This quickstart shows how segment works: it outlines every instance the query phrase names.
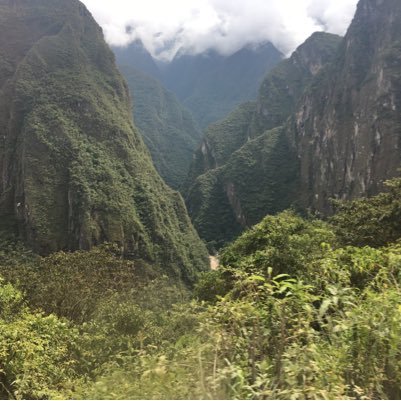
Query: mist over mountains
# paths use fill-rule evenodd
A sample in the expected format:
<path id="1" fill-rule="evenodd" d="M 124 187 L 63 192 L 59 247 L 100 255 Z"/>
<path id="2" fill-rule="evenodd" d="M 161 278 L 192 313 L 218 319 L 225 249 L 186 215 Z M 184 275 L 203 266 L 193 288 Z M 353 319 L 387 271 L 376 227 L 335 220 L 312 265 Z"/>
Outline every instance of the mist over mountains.
<path id="1" fill-rule="evenodd" d="M 211 123 L 220 120 L 241 103 L 255 98 L 259 87 L 264 77 L 284 56 L 270 43 L 257 46 L 247 46 L 230 56 L 224 56 L 212 50 L 198 55 L 177 54 L 171 62 L 161 62 L 154 59 L 138 39 L 125 48 L 113 47 L 117 62 L 128 83 L 133 100 L 133 115 L 151 153 L 157 169 L 167 183 L 177 189 L 181 189 L 185 181 L 194 153 L 202 138 L 202 131 Z"/>
<path id="2" fill-rule="evenodd" d="M 229 56 L 224 56 L 213 50 L 210 50 L 198 55 L 188 55 L 184 53 L 178 53 L 170 62 L 159 62 L 152 57 L 141 41 L 135 41 L 125 48 L 114 47 L 117 63 L 122 66 L 129 66 L 137 69 L 157 79 L 168 89 L 174 92 L 183 105 L 191 111 L 201 128 L 207 127 L 210 123 L 218 120 L 223 117 L 243 101 L 254 99 L 261 81 L 268 71 L 284 57 L 270 42 L 256 46 L 246 46 Z"/>
<path id="3" fill-rule="evenodd" d="M 105 31 L 107 41 L 114 46 L 125 46 L 135 40 L 141 40 L 153 57 L 165 60 L 172 60 L 177 53 L 192 55 L 200 54 L 213 50 L 225 56 L 229 56 L 247 46 L 270 42 L 287 56 L 315 31 L 326 31 L 342 35 L 347 29 L 355 10 L 357 0 L 338 0 L 334 3 L 330 0 L 250 0 L 246 2 L 235 0 L 175 0 L 168 2 L 150 0 L 145 3 L 137 0 L 116 0 L 111 9 L 107 0 L 84 0 L 86 4 Z"/>
<path id="4" fill-rule="evenodd" d="M 80 0 L 0 0 L 0 399 L 353 399 L 401 399 L 401 0 L 360 0 L 347 32 L 343 34 L 356 4 L 353 0 L 204 0 L 113 0 L 85 0 L 102 20 L 103 29 Z M 126 46 L 109 47 L 107 41 Z"/>

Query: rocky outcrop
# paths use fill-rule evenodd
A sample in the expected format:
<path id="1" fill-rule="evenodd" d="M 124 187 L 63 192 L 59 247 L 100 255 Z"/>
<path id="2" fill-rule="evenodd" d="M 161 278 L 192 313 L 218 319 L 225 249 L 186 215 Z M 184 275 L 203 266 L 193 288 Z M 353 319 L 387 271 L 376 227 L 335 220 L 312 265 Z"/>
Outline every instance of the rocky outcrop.
<path id="1" fill-rule="evenodd" d="M 394 0 L 361 0 L 358 5 L 356 15 L 345 37 L 334 62 L 318 74 L 311 88 L 304 96 L 293 119 L 294 129 L 290 131 L 296 143 L 300 166 L 303 205 L 325 213 L 330 213 L 331 209 L 330 198 L 347 199 L 374 194 L 382 188 L 383 181 L 395 176 L 401 164 L 401 73 L 401 2 Z"/>
<path id="2" fill-rule="evenodd" d="M 250 135 L 253 137 L 260 135 L 266 131 L 282 125 L 285 123 L 289 116 L 295 112 L 299 101 L 305 90 L 322 68 L 329 64 L 335 57 L 342 38 L 337 35 L 330 34 L 322 32 L 316 32 L 300 46 L 295 51 L 289 59 L 285 60 L 276 67 L 271 73 L 267 75 L 260 88 L 255 112 L 250 127 Z"/>

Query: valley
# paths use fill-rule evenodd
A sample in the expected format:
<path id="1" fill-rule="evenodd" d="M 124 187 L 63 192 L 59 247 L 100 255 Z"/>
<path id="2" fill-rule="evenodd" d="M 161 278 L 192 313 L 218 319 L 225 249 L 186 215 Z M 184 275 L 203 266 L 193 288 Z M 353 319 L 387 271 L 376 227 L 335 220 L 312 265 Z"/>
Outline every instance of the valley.
<path id="1" fill-rule="evenodd" d="M 209 36 L 200 37 L 190 46 L 177 47 L 187 25 L 181 23 L 174 42 L 165 44 L 165 51 L 178 47 L 172 57 L 162 59 L 148 41 L 139 39 L 131 21 L 117 37 L 130 37 L 130 43 L 108 44 L 110 24 L 99 26 L 93 3 L 76 0 L 0 0 L 0 399 L 401 399 L 401 111 L 401 3 L 397 0 L 359 0 L 353 19 L 344 35 L 314 31 L 286 56 L 284 43 L 271 34 L 263 40 L 240 42 L 228 52 L 217 46 L 195 51 Z M 228 18 L 221 29 L 221 38 L 230 38 Z M 158 44 L 165 33 L 157 31 L 152 40 Z"/>

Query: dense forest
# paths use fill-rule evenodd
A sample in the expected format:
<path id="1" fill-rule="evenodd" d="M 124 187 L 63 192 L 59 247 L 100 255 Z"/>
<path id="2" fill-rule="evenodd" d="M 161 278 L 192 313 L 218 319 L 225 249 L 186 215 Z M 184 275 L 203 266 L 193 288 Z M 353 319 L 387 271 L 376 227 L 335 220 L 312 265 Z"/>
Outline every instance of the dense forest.
<path id="1" fill-rule="evenodd" d="M 354 20 L 344 38 L 323 32 L 313 34 L 286 59 L 269 42 L 257 47 L 248 46 L 227 57 L 210 52 L 199 55 L 176 55 L 169 68 L 155 61 L 139 41 L 113 53 L 104 40 L 103 31 L 80 0 L 0 0 L 0 399 L 401 399 L 401 180 L 400 176 L 401 38 L 401 2 L 397 0 L 360 0 Z M 239 94 L 233 102 L 207 101 L 211 91 Z M 198 67 L 206 69 L 194 90 L 192 81 Z M 184 100 L 176 93 L 180 78 L 188 92 Z M 181 102 L 198 109 L 200 115 L 192 115 Z M 202 134 L 197 124 L 203 125 L 214 120 Z M 210 253 L 219 266 L 209 266 Z M 232 112 L 216 122 L 228 107 Z M 168 75 L 171 92 L 164 87 Z"/>
<path id="2" fill-rule="evenodd" d="M 140 131 L 152 157 L 153 162 L 158 172 L 169 186 L 174 189 L 181 189 L 187 177 L 188 171 L 193 158 L 193 154 L 202 138 L 202 132 L 189 111 L 183 107 L 173 93 L 168 91 L 155 79 L 135 68 L 125 65 L 120 65 L 119 68 L 124 75 L 132 96 L 134 122 Z"/>
<path id="3" fill-rule="evenodd" d="M 144 262 L 122 260 L 118 249 L 106 245 L 87 252 L 66 253 L 59 252 L 46 257 L 38 257 L 20 246 L 3 240 L 0 257 L 1 395 L 8 398 L 161 399 L 249 399 L 400 399 L 401 305 L 401 203 L 401 179 L 387 182 L 388 191 L 375 197 L 336 205 L 337 213 L 328 221 L 300 217 L 290 210 L 267 218 L 222 250 L 220 270 L 203 273 L 194 287 L 189 288 L 151 268 Z"/>

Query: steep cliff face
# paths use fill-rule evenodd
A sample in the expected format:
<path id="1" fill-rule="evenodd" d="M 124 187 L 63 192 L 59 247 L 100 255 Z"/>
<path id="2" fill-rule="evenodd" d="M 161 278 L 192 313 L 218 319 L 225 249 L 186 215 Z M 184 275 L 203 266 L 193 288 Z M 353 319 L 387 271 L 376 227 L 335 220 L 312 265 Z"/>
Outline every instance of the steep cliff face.
<path id="1" fill-rule="evenodd" d="M 295 112 L 298 102 L 305 90 L 314 78 L 321 70 L 325 66 L 332 62 L 337 53 L 342 38 L 340 36 L 322 32 L 316 32 L 301 45 L 296 50 L 289 59 L 283 61 L 267 75 L 260 88 L 255 113 L 250 128 L 250 135 L 254 137 L 270 129 L 283 125 L 289 116 Z"/>
<path id="2" fill-rule="evenodd" d="M 170 272 L 189 280 L 195 272 L 206 266 L 206 252 L 191 224 L 180 196 L 166 186 L 153 167 L 149 154 L 133 124 L 128 91 L 125 83 L 115 67 L 114 56 L 105 43 L 100 29 L 84 6 L 78 0 L 0 0 L 0 229 L 16 233 L 36 251 L 43 254 L 62 249 L 86 249 L 95 244 L 107 241 L 119 243 L 126 254 L 161 264 Z"/>
<path id="3" fill-rule="evenodd" d="M 298 161 L 293 141 L 286 130 L 280 128 L 295 111 L 298 102 L 305 90 L 322 68 L 334 58 L 341 40 L 339 36 L 323 33 L 315 33 L 287 59 L 283 61 L 267 75 L 261 86 L 257 101 L 244 104 L 238 108 L 224 120 L 209 127 L 202 144 L 196 153 L 191 168 L 187 184 L 187 195 L 186 200 L 191 217 L 201 236 L 207 240 L 218 245 L 233 238 L 246 227 L 255 224 L 268 213 L 275 213 L 289 207 L 298 197 Z"/>
<path id="4" fill-rule="evenodd" d="M 394 0 L 360 0 L 354 19 L 342 44 L 335 61 L 316 78 L 311 89 L 304 96 L 294 118 L 294 129 L 290 132 L 297 143 L 297 150 L 301 163 L 301 182 L 303 190 L 302 203 L 324 213 L 330 212 L 330 198 L 348 199 L 376 193 L 381 189 L 383 180 L 397 175 L 397 170 L 401 165 L 401 113 L 401 2 Z"/>
<path id="5" fill-rule="evenodd" d="M 295 202 L 303 209 L 310 208 L 326 214 L 331 212 L 331 198 L 348 199 L 374 194 L 383 188 L 383 181 L 398 175 L 401 164 L 401 72 L 401 2 L 394 0 L 360 0 L 354 19 L 344 39 L 324 34 L 315 34 L 287 60 L 281 63 L 264 81 L 248 129 L 242 129 L 242 139 L 248 141 L 229 157 L 228 161 L 215 170 L 210 170 L 210 163 L 203 163 L 196 159 L 199 171 L 207 171 L 207 175 L 217 174 L 219 178 L 207 182 L 223 182 L 235 220 L 241 226 L 247 225 L 263 213 L 272 213 Z M 282 131 L 273 130 L 287 147 L 282 147 L 281 155 L 288 163 L 273 174 L 270 183 L 263 180 L 270 171 L 260 166 L 273 166 L 272 158 L 276 153 L 264 152 L 262 143 L 251 148 L 253 143 L 266 139 L 272 134 L 268 129 L 283 125 Z M 205 140 L 204 160 L 212 159 L 217 152 L 211 140 L 217 133 L 208 131 Z M 284 197 L 277 184 L 287 179 L 288 197 Z M 196 225 L 208 217 L 206 213 L 196 214 L 192 216 Z M 193 208 L 191 192 L 187 202 L 190 210 L 205 210 L 200 206 Z M 200 177 L 194 183 L 190 191 L 197 188 Z M 213 198 L 204 192 L 203 198 L 209 200 Z M 221 136 L 226 138 L 231 136 L 225 131 Z M 259 190 L 255 191 L 256 181 L 260 183 Z M 208 239 L 208 234 L 201 231 L 201 235 Z"/>

